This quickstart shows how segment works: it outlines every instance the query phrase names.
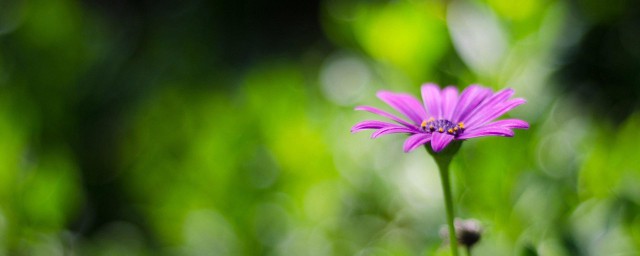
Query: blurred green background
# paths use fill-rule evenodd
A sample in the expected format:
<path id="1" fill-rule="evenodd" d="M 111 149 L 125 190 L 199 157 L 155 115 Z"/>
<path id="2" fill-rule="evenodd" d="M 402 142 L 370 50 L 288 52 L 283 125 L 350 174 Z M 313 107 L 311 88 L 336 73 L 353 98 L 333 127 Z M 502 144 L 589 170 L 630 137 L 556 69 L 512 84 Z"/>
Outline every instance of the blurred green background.
<path id="1" fill-rule="evenodd" d="M 529 121 L 531 129 L 517 131 L 514 138 L 482 138 L 465 142 L 452 167 L 457 216 L 481 220 L 485 232 L 473 255 L 638 255 L 640 244 L 640 105 L 640 6 L 633 1 L 560 0 L 523 0 L 443 1 L 421 0 L 373 1 L 356 0 L 282 1 L 0 0 L 0 255 L 447 255 L 438 233 L 445 217 L 436 165 L 424 150 L 402 153 L 403 134 L 370 140 L 367 133 L 349 134 L 352 124 L 378 116 L 352 110 L 355 105 L 371 105 L 390 109 L 374 97 L 376 90 L 404 91 L 417 95 L 424 81 L 463 87 L 476 82 L 497 89 L 511 87 L 529 102 L 508 115 Z"/>

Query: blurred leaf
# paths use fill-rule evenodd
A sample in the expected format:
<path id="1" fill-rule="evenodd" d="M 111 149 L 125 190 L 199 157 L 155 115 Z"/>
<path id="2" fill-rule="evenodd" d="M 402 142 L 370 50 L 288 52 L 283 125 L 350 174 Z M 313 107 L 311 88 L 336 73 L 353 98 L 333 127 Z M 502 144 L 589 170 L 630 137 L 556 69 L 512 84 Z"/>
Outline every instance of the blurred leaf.
<path id="1" fill-rule="evenodd" d="M 640 114 L 635 114 L 627 119 L 621 127 L 616 129 L 605 123 L 599 127 L 597 137 L 592 149 L 581 168 L 579 181 L 581 196 L 586 197 L 593 196 L 603 198 L 633 189 L 635 186 L 624 181 L 631 180 L 640 180 L 640 151 L 636 150 L 637 146 L 636 141 L 640 140 L 637 132 L 640 127 Z M 610 132 L 615 129 L 615 133 Z M 637 195 L 636 200 L 640 199 Z"/>
<path id="2" fill-rule="evenodd" d="M 467 65 L 479 75 L 490 77 L 496 75 L 500 68 L 505 56 L 509 49 L 509 43 L 507 35 L 500 22 L 490 10 L 480 3 L 469 3 L 462 1 L 456 1 L 449 5 L 447 19 L 449 31 L 453 40 L 453 44 L 457 52 Z"/>
<path id="3" fill-rule="evenodd" d="M 527 246 L 525 246 L 522 250 L 521 256 L 538 256 L 538 254 L 535 249 L 535 248 L 529 245 Z"/>
<path id="4" fill-rule="evenodd" d="M 545 1 L 537 0 L 525 0 L 517 1 L 501 0 L 488 0 L 488 4 L 494 8 L 498 14 L 511 20 L 518 21 L 525 20 L 531 17 L 540 13 Z"/>
<path id="5" fill-rule="evenodd" d="M 391 64 L 405 72 L 416 83 L 422 83 L 427 78 L 448 49 L 448 38 L 444 21 L 440 12 L 443 8 L 439 2 L 411 3 L 403 1 L 381 5 L 369 4 L 359 6 L 357 18 L 354 25 L 357 40 L 368 54 L 379 61 Z"/>
<path id="6" fill-rule="evenodd" d="M 22 184 L 22 192 L 18 202 L 23 208 L 25 220 L 24 225 L 33 227 L 37 230 L 50 231 L 58 230 L 66 225 L 72 215 L 71 213 L 77 210 L 82 199 L 77 170 L 72 160 L 68 155 L 63 153 L 66 150 L 60 150 L 52 155 L 44 155 L 38 160 L 34 167 L 26 177 Z"/>

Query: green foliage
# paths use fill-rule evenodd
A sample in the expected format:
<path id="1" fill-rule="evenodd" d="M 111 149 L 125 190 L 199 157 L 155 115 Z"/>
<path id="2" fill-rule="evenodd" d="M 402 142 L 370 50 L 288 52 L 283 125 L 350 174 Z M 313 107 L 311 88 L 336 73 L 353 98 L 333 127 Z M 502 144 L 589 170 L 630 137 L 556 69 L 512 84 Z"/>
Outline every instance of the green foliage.
<path id="1" fill-rule="evenodd" d="M 436 162 L 424 150 L 401 154 L 403 135 L 391 135 L 371 141 L 366 133 L 349 134 L 350 127 L 358 121 L 375 118 L 368 113 L 352 111 L 355 105 L 384 106 L 374 95 L 377 90 L 403 91 L 418 95 L 421 82 L 456 84 L 462 89 L 473 82 L 496 88 L 511 87 L 528 102 L 509 115 L 529 121 L 531 130 L 517 130 L 515 138 L 485 138 L 466 141 L 451 163 L 455 205 L 459 217 L 480 219 L 485 231 L 472 255 L 615 255 L 640 251 L 640 156 L 636 147 L 640 137 L 640 115 L 635 109 L 621 122 L 590 112 L 572 93 L 554 89 L 563 82 L 554 77 L 592 22 L 615 25 L 628 7 L 625 1 L 605 6 L 597 1 L 577 1 L 585 14 L 576 14 L 568 2 L 551 0 L 501 1 L 321 1 L 315 41 L 306 44 L 309 28 L 288 20 L 283 24 L 251 19 L 264 12 L 258 4 L 208 3 L 204 1 L 182 1 L 128 9 L 103 1 L 56 1 L 0 1 L 0 255 L 449 255 L 439 233 L 445 220 Z M 236 17 L 225 13 L 227 8 L 247 9 Z M 261 31 L 263 23 L 277 27 L 277 31 Z M 615 90 L 633 90 L 632 85 L 622 85 Z M 619 37 L 623 45 L 634 38 Z"/>

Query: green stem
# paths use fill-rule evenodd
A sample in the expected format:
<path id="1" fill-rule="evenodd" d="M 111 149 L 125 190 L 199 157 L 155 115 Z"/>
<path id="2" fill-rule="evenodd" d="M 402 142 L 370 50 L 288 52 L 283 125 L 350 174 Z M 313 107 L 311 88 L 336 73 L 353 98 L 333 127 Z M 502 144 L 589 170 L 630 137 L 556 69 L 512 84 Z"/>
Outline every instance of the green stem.
<path id="1" fill-rule="evenodd" d="M 433 156 L 437 164 L 440 173 L 445 203 L 447 218 L 447 223 L 449 231 L 449 242 L 451 249 L 451 256 L 458 256 L 458 243 L 455 230 L 454 221 L 454 213 L 453 200 L 451 191 L 449 166 L 453 157 L 461 147 L 462 141 L 453 141 L 444 149 L 440 152 L 434 152 L 429 144 L 426 144 L 425 146 L 429 154 Z"/>
<path id="2" fill-rule="evenodd" d="M 453 202 L 450 184 L 449 166 L 451 159 L 450 157 L 435 157 L 439 169 L 443 191 L 446 209 L 447 221 L 449 232 L 449 240 L 451 251 L 452 256 L 458 256 L 458 247 L 455 229 L 454 222 L 454 213 Z"/>

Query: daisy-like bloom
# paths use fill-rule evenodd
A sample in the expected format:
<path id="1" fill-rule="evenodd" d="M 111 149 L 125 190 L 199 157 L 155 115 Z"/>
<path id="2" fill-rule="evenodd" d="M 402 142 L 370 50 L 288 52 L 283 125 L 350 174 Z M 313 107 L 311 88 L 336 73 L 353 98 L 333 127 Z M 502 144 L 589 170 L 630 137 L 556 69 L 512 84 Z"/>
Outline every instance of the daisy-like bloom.
<path id="1" fill-rule="evenodd" d="M 426 84 L 421 87 L 423 102 L 409 94 L 381 91 L 377 93 L 378 97 L 404 116 L 404 119 L 398 116 L 370 106 L 359 106 L 354 109 L 367 111 L 387 118 L 397 123 L 369 120 L 361 122 L 352 127 L 351 132 L 355 133 L 364 130 L 370 129 L 377 130 L 371 135 L 372 139 L 386 134 L 403 133 L 410 135 L 404 144 L 404 151 L 408 152 L 430 142 L 433 152 L 440 152 L 454 140 L 463 140 L 486 136 L 500 136 L 511 137 L 515 134 L 512 129 L 527 129 L 529 126 L 527 122 L 517 119 L 493 120 L 527 101 L 521 98 L 510 99 L 515 91 L 511 89 L 505 89 L 494 93 L 491 89 L 477 85 L 471 85 L 459 94 L 456 87 L 449 86 L 441 90 L 436 84 Z"/>

